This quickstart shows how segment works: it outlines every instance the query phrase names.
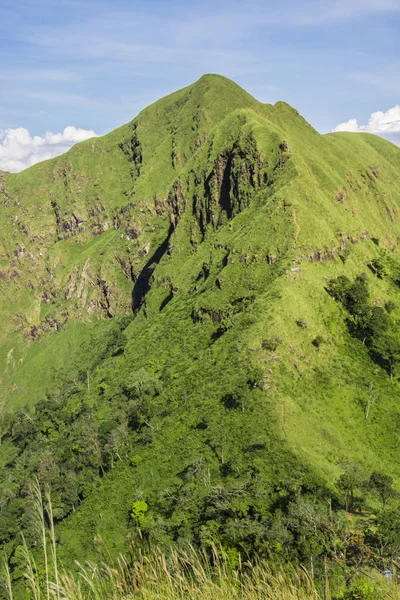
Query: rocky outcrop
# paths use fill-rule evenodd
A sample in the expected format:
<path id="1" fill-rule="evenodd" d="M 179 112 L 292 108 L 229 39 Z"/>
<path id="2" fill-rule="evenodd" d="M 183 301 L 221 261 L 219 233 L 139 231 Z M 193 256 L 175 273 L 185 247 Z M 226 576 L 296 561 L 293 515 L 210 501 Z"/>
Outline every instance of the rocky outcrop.
<path id="1" fill-rule="evenodd" d="M 81 270 L 76 266 L 71 274 L 66 290 L 65 290 L 64 294 L 66 301 L 75 297 L 78 306 L 82 307 L 86 306 L 89 290 L 95 286 L 95 281 L 91 269 L 90 259 L 87 259 Z"/>
<path id="2" fill-rule="evenodd" d="M 143 159 L 141 145 L 137 135 L 137 125 L 135 122 L 131 124 L 132 134 L 130 138 L 123 142 L 119 144 L 119 147 L 127 158 L 132 163 L 132 167 L 131 172 L 132 176 L 136 178 L 140 176 Z"/>
<path id="3" fill-rule="evenodd" d="M 20 277 L 20 275 L 19 271 L 15 268 L 1 268 L 0 271 L 0 281 L 4 281 L 4 282 L 8 283 L 14 280 L 15 279 Z"/>
<path id="4" fill-rule="evenodd" d="M 60 240 L 69 238 L 84 230 L 83 225 L 86 219 L 75 211 L 62 211 L 56 201 L 52 200 L 51 205 L 54 211 L 56 222 L 56 227 L 57 239 Z"/>
<path id="5" fill-rule="evenodd" d="M 154 270 L 162 258 L 168 251 L 171 237 L 174 231 L 174 224 L 171 223 L 165 239 L 155 250 L 137 276 L 134 273 L 132 268 L 132 278 L 134 282 L 134 285 L 132 293 L 132 306 L 133 312 L 137 312 L 141 307 L 144 304 L 146 296 L 150 289 Z M 146 255 L 150 250 L 150 246 L 146 246 L 147 251 Z"/>
<path id="6" fill-rule="evenodd" d="M 339 246 L 329 247 L 325 247 L 324 249 L 320 249 L 309 251 L 307 257 L 310 262 L 317 262 L 321 263 L 328 261 L 335 260 L 335 257 L 342 256 L 343 251 L 349 250 L 350 244 L 355 245 L 370 238 L 370 233 L 366 230 L 356 235 L 352 235 L 341 232 L 338 234 L 339 240 Z M 300 258 L 305 259 L 304 254 Z"/>
<path id="7" fill-rule="evenodd" d="M 250 201 L 254 194 L 261 186 L 267 183 L 267 174 L 264 168 L 264 161 L 257 151 L 255 141 L 249 148 L 243 149 L 236 145 L 231 150 L 220 155 L 216 161 L 211 172 L 205 175 L 199 192 L 195 192 L 193 199 L 193 210 L 203 238 L 207 227 L 217 228 L 223 223 L 224 219 L 231 219 L 249 205 Z"/>
<path id="8" fill-rule="evenodd" d="M 112 301 L 113 293 L 106 281 L 102 279 L 98 279 L 97 284 L 101 292 L 100 306 L 102 307 L 103 311 L 108 318 L 112 318 L 114 314 L 112 307 Z"/>
<path id="9" fill-rule="evenodd" d="M 186 201 L 184 191 L 184 187 L 188 187 L 188 182 L 186 182 L 186 186 L 180 181 L 176 181 L 173 185 L 167 199 L 168 214 L 170 221 L 174 228 L 176 227 L 180 219 L 186 208 Z"/>
<path id="10" fill-rule="evenodd" d="M 45 319 L 37 325 L 35 325 L 28 330 L 25 335 L 25 340 L 36 340 L 40 338 L 44 335 L 54 331 L 61 331 L 67 322 L 69 317 L 68 311 L 63 311 L 58 314 L 51 314 L 47 315 Z"/>
<path id="11" fill-rule="evenodd" d="M 137 205 L 131 202 L 129 204 L 119 209 L 113 217 L 113 225 L 115 229 L 124 231 L 125 236 L 128 241 L 137 239 L 140 235 L 143 228 L 141 223 L 137 216 Z"/>

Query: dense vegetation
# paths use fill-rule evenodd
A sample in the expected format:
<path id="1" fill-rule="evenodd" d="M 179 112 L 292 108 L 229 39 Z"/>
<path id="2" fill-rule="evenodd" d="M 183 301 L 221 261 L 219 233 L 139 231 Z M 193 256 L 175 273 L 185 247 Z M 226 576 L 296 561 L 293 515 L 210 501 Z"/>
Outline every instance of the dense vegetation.
<path id="1" fill-rule="evenodd" d="M 203 550 L 210 559 L 218 546 L 236 569 L 240 557 L 305 566 L 322 595 L 327 578 L 335 595 L 355 593 L 362 571 L 379 580 L 379 572 L 396 570 L 400 555 L 399 461 L 400 275 L 399 228 L 400 152 L 394 145 L 369 135 L 338 134 L 321 137 L 287 104 L 263 105 L 225 78 L 209 76 L 149 107 L 131 123 L 105 137 L 80 144 L 65 155 L 16 175 L 0 174 L 0 210 L 5 229 L 0 254 L 0 298 L 5 324 L 0 337 L 0 356 L 4 369 L 0 423 L 0 540 L 16 590 L 22 590 L 28 552 L 33 552 L 43 584 L 43 561 L 32 504 L 32 483 L 37 480 L 43 494 L 50 490 L 59 565 L 74 570 L 74 561 L 98 560 L 100 535 L 112 557 L 128 551 L 133 537 L 144 554 L 158 548 L 168 554 L 172 545 L 184 553 L 190 544 Z"/>

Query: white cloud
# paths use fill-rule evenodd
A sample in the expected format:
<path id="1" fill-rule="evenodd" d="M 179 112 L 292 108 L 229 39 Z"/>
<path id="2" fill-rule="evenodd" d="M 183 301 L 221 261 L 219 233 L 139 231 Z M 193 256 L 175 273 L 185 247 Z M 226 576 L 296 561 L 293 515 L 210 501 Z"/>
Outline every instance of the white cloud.
<path id="1" fill-rule="evenodd" d="M 344 132 L 342 131 L 351 132 L 356 132 L 361 131 L 360 127 L 359 127 L 357 119 L 353 118 L 345 122 L 343 122 L 339 124 L 335 127 L 333 131 L 336 132 Z"/>
<path id="2" fill-rule="evenodd" d="M 379 111 L 372 113 L 367 126 L 367 130 L 373 133 L 394 133 L 400 132 L 400 105 L 398 105 L 385 112 Z"/>
<path id="3" fill-rule="evenodd" d="M 13 129 L 0 130 L 0 170 L 12 172 L 18 172 L 41 161 L 49 159 L 66 152 L 73 144 L 98 136 L 94 131 L 69 126 L 61 133 L 56 133 L 48 132 L 43 136 L 32 136 L 27 129 L 21 127 Z"/>
<path id="4" fill-rule="evenodd" d="M 397 105 L 386 111 L 377 111 L 371 114 L 368 121 L 368 124 L 364 125 L 359 125 L 357 120 L 353 118 L 345 122 L 338 124 L 333 131 L 336 132 L 344 131 L 357 132 L 367 132 L 380 135 L 400 133 L 400 105 Z"/>

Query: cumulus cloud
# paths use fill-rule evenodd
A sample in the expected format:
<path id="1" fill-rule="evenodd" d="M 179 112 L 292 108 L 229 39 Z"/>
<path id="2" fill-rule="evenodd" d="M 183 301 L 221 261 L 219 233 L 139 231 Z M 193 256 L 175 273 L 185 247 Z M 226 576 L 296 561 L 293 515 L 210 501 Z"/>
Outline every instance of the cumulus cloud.
<path id="1" fill-rule="evenodd" d="M 371 114 L 368 121 L 368 124 L 364 125 L 359 125 L 357 120 L 353 118 L 345 122 L 338 124 L 333 131 L 338 132 L 342 131 L 357 132 L 367 132 L 380 135 L 393 134 L 400 133 L 400 105 L 397 105 L 386 111 L 377 111 Z"/>
<path id="2" fill-rule="evenodd" d="M 49 159 L 66 152 L 73 144 L 98 136 L 93 130 L 89 130 L 67 126 L 62 133 L 56 133 L 48 132 L 43 136 L 32 136 L 27 129 L 21 127 L 13 129 L 0 130 L 0 170 L 12 172 L 18 172 L 41 161 Z"/>

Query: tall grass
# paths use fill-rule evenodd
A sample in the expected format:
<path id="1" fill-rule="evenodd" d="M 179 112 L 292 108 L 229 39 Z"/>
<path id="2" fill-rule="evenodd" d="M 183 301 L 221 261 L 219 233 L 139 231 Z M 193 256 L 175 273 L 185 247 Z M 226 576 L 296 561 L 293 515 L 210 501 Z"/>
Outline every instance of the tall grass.
<path id="1" fill-rule="evenodd" d="M 240 556 L 233 567 L 229 557 L 222 549 L 215 547 L 209 552 L 197 550 L 190 546 L 187 550 L 172 550 L 167 556 L 156 549 L 145 556 L 139 548 L 133 548 L 129 557 L 121 555 L 114 561 L 110 555 L 107 562 L 97 563 L 89 561 L 85 564 L 76 563 L 76 571 L 59 570 L 51 497 L 48 491 L 42 496 L 39 484 L 36 480 L 32 487 L 33 505 L 35 509 L 38 541 L 41 545 L 40 570 L 36 564 L 35 558 L 22 535 L 22 552 L 25 564 L 25 585 L 28 596 L 34 600 L 172 600 L 334 600 L 327 584 L 321 596 L 309 572 L 301 568 L 290 568 L 262 559 L 242 561 Z M 387 584 L 385 589 L 373 586 L 351 595 L 340 595 L 335 598 L 400 600 L 400 593 L 394 585 Z M 10 600 L 16 600 L 7 561 L 4 561 L 4 588 Z"/>
<path id="2" fill-rule="evenodd" d="M 322 600 L 308 574 L 301 569 L 289 576 L 284 572 L 283 568 L 274 568 L 265 561 L 240 563 L 235 570 L 230 567 L 228 558 L 215 548 L 210 555 L 190 548 L 186 551 L 173 551 L 166 557 L 163 553 L 156 551 L 132 561 L 122 556 L 110 564 L 89 562 L 84 565 L 78 564 L 78 574 L 60 573 L 58 582 L 50 582 L 48 589 L 45 585 L 40 599 L 49 594 L 67 600 L 127 600 L 131 599 L 144 600 L 309 600 Z M 37 582 L 32 580 L 28 567 L 27 582 L 33 596 L 37 598 Z"/>

